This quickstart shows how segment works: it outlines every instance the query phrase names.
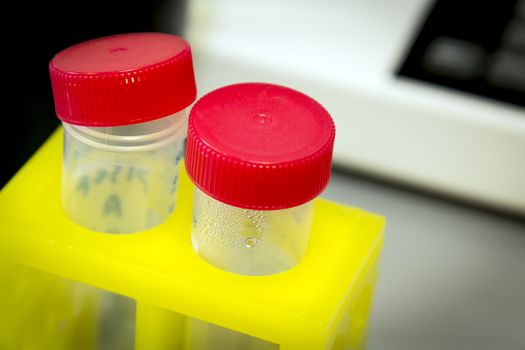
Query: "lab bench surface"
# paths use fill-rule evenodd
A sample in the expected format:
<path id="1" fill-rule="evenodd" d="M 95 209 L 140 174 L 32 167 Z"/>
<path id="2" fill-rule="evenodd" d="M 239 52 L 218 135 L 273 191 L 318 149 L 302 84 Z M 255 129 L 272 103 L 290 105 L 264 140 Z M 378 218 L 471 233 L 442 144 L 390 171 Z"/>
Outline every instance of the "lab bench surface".
<path id="1" fill-rule="evenodd" d="M 382 184 L 336 171 L 322 197 L 382 214 L 387 218 L 384 246 L 380 266 L 380 274 L 369 327 L 368 350 L 401 350 L 414 349 L 423 350 L 446 349 L 450 350 L 493 349 L 521 350 L 525 348 L 525 222 Z"/>

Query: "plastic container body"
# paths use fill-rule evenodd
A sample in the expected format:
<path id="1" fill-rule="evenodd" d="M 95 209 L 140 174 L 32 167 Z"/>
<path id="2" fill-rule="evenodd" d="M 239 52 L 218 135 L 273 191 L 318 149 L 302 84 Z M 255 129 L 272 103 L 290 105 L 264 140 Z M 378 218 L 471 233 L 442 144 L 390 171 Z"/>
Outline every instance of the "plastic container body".
<path id="1" fill-rule="evenodd" d="M 57 117 L 62 121 L 64 129 L 64 144 L 61 195 L 62 206 L 68 217 L 77 223 L 93 230 L 110 233 L 128 233 L 145 230 L 162 223 L 174 209 L 178 178 L 179 164 L 183 157 L 187 126 L 186 108 L 195 100 L 196 92 L 190 44 L 175 35 L 160 33 L 128 33 L 99 38 L 83 42 L 65 49 L 54 56 L 49 65 L 49 69 Z"/>
<path id="2" fill-rule="evenodd" d="M 200 257 L 219 269 L 237 274 L 255 276 L 270 275 L 285 271 L 299 264 L 306 255 L 313 221 L 313 201 L 325 188 L 329 180 L 335 131 L 335 126 L 329 114 L 319 103 L 299 92 L 282 86 L 260 83 L 247 83 L 227 86 L 211 92 L 197 102 L 190 113 L 185 166 L 188 174 L 197 188 L 194 197 L 193 218 L 191 236 L 193 248 Z M 278 349 L 275 343 L 249 337 L 212 324 L 194 320 L 188 325 L 191 330 L 190 344 L 200 344 L 194 349 L 205 350 L 241 350 L 246 349 L 257 350 Z"/>
<path id="3" fill-rule="evenodd" d="M 204 260 L 223 270 L 244 275 L 266 275 L 281 272 L 291 268 L 301 262 L 306 253 L 313 216 L 313 208 L 312 201 L 295 207 L 278 210 L 255 210 L 240 208 L 223 203 L 207 195 L 197 188 L 194 196 L 193 223 L 191 236 L 193 248 Z"/>
<path id="4" fill-rule="evenodd" d="M 72 125 L 64 122 L 64 147 L 62 171 L 61 198 L 62 206 L 67 215 L 77 223 L 94 230 L 111 233 L 126 233 L 144 230 L 162 223 L 174 210 L 180 164 L 183 157 L 187 125 L 186 111 L 184 110 L 171 116 L 144 123 L 114 127 L 89 127 Z"/>

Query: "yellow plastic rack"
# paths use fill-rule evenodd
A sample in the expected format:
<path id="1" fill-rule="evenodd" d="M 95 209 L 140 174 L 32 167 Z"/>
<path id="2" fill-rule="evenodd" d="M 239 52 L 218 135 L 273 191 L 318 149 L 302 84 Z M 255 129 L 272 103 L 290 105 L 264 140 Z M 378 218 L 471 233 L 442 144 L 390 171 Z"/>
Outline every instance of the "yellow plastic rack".
<path id="1" fill-rule="evenodd" d="M 190 237 L 193 184 L 182 173 L 176 211 L 168 221 L 153 229 L 133 234 L 119 235 L 94 232 L 75 224 L 64 215 L 59 205 L 59 190 L 62 142 L 62 130 L 58 129 L 0 193 L 0 320 L 0 348 L 5 349 L 29 349 L 96 349 L 96 314 L 89 298 L 84 300 L 82 312 L 71 301 L 64 281 L 75 281 L 131 298 L 136 301 L 135 350 L 184 349 L 184 320 L 195 318 L 277 344 L 281 350 L 364 349 L 367 321 L 377 274 L 377 265 L 383 238 L 384 219 L 377 215 L 324 200 L 316 200 L 314 221 L 310 247 L 304 261 L 289 271 L 269 276 L 241 276 L 219 270 L 206 263 L 192 251 Z"/>

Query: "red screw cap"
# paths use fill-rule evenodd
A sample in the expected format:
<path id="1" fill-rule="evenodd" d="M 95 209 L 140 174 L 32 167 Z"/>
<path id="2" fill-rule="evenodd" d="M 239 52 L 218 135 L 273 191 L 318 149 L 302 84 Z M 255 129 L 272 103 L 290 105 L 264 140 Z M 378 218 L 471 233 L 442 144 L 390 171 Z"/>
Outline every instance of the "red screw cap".
<path id="1" fill-rule="evenodd" d="M 62 121 L 72 124 L 88 126 L 118 126 L 146 122 L 173 114 L 190 105 L 195 99 L 196 91 L 190 46 L 187 42 L 177 36 L 161 33 L 133 33 L 105 37 L 84 42 L 65 49 L 56 55 L 51 61 L 49 67 L 56 111 L 57 115 Z"/>
<path id="2" fill-rule="evenodd" d="M 196 103 L 190 112 L 185 163 L 188 174 L 197 187 L 210 196 L 222 202 L 238 207 L 261 210 L 272 210 L 293 207 L 307 202 L 319 195 L 325 188 L 330 177 L 332 154 L 335 135 L 335 126 L 328 112 L 318 103 L 304 94 L 282 86 L 258 83 L 246 83 L 224 87 L 207 94 Z"/>

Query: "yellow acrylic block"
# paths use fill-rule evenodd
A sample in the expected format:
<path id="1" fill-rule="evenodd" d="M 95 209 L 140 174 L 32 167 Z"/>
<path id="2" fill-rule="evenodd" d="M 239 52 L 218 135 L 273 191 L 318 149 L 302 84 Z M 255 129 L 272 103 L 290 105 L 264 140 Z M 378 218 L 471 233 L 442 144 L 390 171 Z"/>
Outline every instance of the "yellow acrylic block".
<path id="1" fill-rule="evenodd" d="M 109 291 L 136 301 L 134 329 L 134 346 L 136 350 L 192 349 L 186 338 L 191 331 L 188 326 L 200 320 L 263 340 L 282 350 L 320 350 L 361 349 L 365 346 L 367 319 L 371 304 L 383 234 L 384 219 L 374 214 L 320 199 L 316 200 L 313 228 L 308 252 L 303 262 L 288 271 L 269 276 L 241 276 L 219 270 L 206 263 L 193 252 L 190 239 L 193 187 L 186 175 L 182 174 L 175 212 L 167 222 L 147 231 L 131 234 L 107 234 L 90 231 L 69 220 L 60 209 L 59 196 L 62 133 L 59 128 L 0 193 L 0 349 L 96 349 L 100 343 L 100 330 L 96 327 L 100 311 L 97 290 Z"/>

